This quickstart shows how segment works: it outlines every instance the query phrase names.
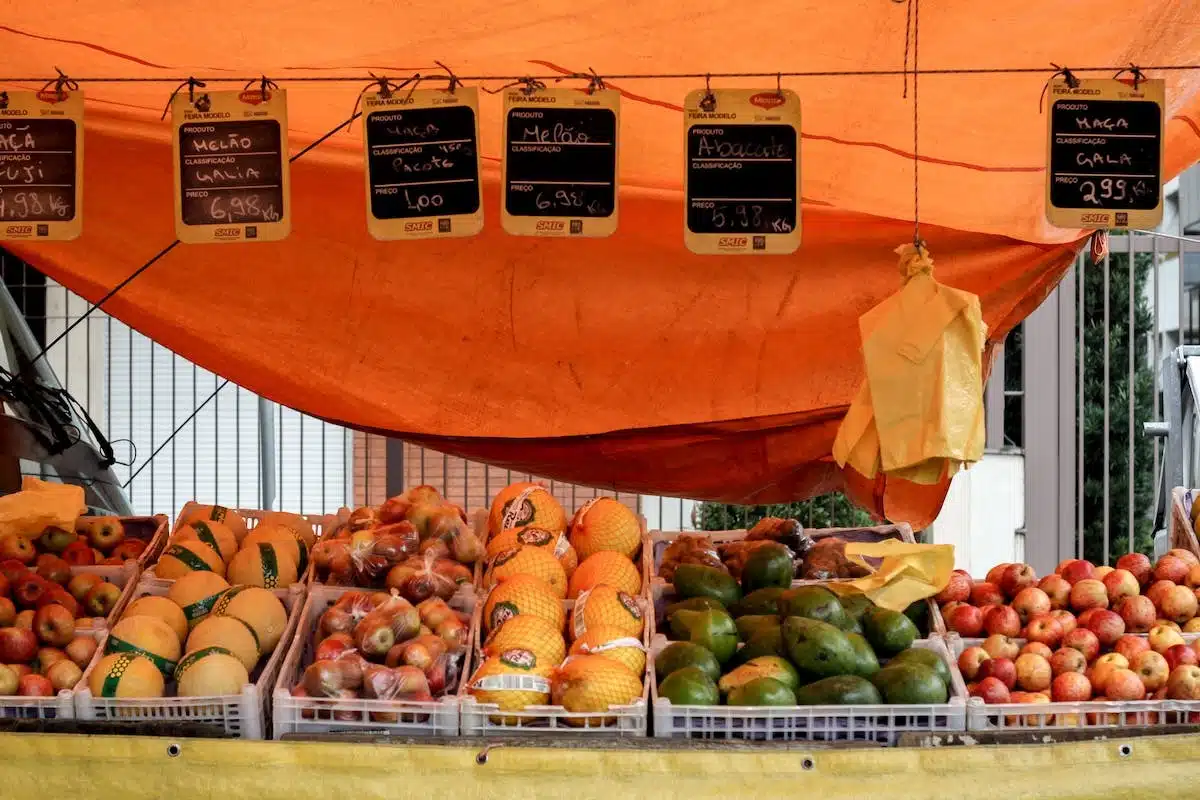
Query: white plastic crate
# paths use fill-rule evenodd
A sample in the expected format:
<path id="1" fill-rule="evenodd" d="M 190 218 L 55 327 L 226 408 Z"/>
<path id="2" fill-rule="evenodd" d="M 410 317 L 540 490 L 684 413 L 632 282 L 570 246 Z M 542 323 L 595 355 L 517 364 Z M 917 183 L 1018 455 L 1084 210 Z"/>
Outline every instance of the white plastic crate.
<path id="1" fill-rule="evenodd" d="M 1200 723 L 1200 701 L 1161 700 L 1119 701 L 1098 700 L 1075 702 L 984 704 L 980 698 L 970 698 L 967 705 L 967 728 L 973 731 L 988 731 L 1026 729 L 1061 729 L 1102 727 L 1179 725 Z M 957 659 L 966 647 L 982 644 L 983 639 L 964 639 L 953 633 L 946 641 L 955 661 L 954 670 L 958 672 Z M 1194 641 L 1195 635 L 1185 635 L 1189 642 Z"/>
<path id="2" fill-rule="evenodd" d="M 626 737 L 647 737 L 650 688 L 653 682 L 652 661 L 647 651 L 647 664 L 642 678 L 643 690 L 641 697 L 630 705 L 612 706 L 605 712 L 572 713 L 560 705 L 531 705 L 520 711 L 500 711 L 497 705 L 481 703 L 465 690 L 472 672 L 482 663 L 482 614 L 487 596 L 481 596 L 472 619 L 472 644 L 464 677 L 459 689 L 460 731 L 463 736 L 577 736 L 602 735 Z M 643 644 L 648 647 L 652 630 L 652 612 L 647 598 L 643 593 Z M 569 625 L 573 601 L 566 599 L 563 603 Z"/>
<path id="3" fill-rule="evenodd" d="M 278 739 L 291 735 L 341 733 L 408 737 L 425 736 L 456 736 L 459 729 L 459 712 L 454 690 L 465 666 L 466 654 L 458 661 L 459 676 L 455 683 L 448 685 L 445 696 L 430 702 L 396 701 L 372 699 L 341 699 L 292 696 L 290 689 L 298 683 L 307 664 L 311 663 L 314 645 L 312 634 L 322 614 L 347 591 L 362 591 L 351 588 L 313 585 L 273 690 L 273 738 Z"/>
<path id="4" fill-rule="evenodd" d="M 29 697 L 0 695 L 0 719 L 53 720 L 67 720 L 76 718 L 76 709 L 72 690 L 64 690 L 51 697 Z M 106 630 L 102 628 L 88 630 L 80 630 L 78 635 L 92 635 L 101 643 L 106 636 Z"/>
<path id="5" fill-rule="evenodd" d="M 101 644 L 74 692 L 77 719 L 125 722 L 138 722 L 150 720 L 170 720 L 212 724 L 223 729 L 227 735 L 248 739 L 263 739 L 266 735 L 266 724 L 269 716 L 267 707 L 271 691 L 298 623 L 305 596 L 304 586 L 296 585 L 274 592 L 288 610 L 288 623 L 280 642 L 268 658 L 260 661 L 239 695 L 126 699 L 95 697 L 87 686 L 91 672 L 104 655 L 105 643 Z M 165 596 L 170 582 L 158 581 L 141 581 L 130 600 L 147 595 Z"/>

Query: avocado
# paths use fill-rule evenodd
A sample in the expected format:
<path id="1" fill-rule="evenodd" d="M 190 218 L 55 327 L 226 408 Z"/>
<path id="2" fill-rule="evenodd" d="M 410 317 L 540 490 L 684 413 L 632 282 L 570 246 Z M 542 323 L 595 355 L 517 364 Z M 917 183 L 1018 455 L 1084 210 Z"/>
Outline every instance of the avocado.
<path id="1" fill-rule="evenodd" d="M 872 602 L 866 595 L 859 593 L 851 593 L 853 594 L 839 595 L 839 599 L 846 614 L 851 617 L 857 620 L 861 619 L 864 613 L 875 605 Z"/>
<path id="2" fill-rule="evenodd" d="M 781 617 L 802 617 L 816 620 L 834 625 L 840 628 L 849 623 L 847 616 L 838 598 L 827 589 L 817 586 L 801 586 L 786 591 L 779 599 L 779 613 Z"/>
<path id="3" fill-rule="evenodd" d="M 718 682 L 718 688 L 722 694 L 728 694 L 734 689 L 758 678 L 774 678 L 794 692 L 800 685 L 799 675 L 793 666 L 785 659 L 778 656 L 759 656 L 740 666 L 723 676 Z"/>
<path id="4" fill-rule="evenodd" d="M 797 705 L 877 705 L 884 702 L 878 690 L 870 681 L 856 675 L 844 675 L 826 678 L 798 689 L 796 695 Z"/>
<path id="5" fill-rule="evenodd" d="M 726 573 L 713 567 L 694 564 L 681 564 L 676 568 L 673 579 L 677 595 L 684 599 L 699 597 L 708 597 L 721 603 L 723 607 L 728 608 L 741 600 L 741 590 L 736 580 Z"/>
<path id="6" fill-rule="evenodd" d="M 756 657 L 772 655 L 786 657 L 787 652 L 783 642 L 781 627 L 777 627 L 760 631 L 747 641 L 745 645 L 737 651 L 728 664 L 732 666 L 737 666 L 748 662 Z"/>
<path id="7" fill-rule="evenodd" d="M 912 621 L 919 631 L 919 638 L 927 635 L 930 629 L 929 624 L 929 601 L 925 598 L 912 603 L 905 609 L 904 614 Z"/>
<path id="8" fill-rule="evenodd" d="M 856 665 L 851 674 L 865 678 L 869 678 L 879 671 L 880 667 L 878 660 L 871 646 L 863 636 L 857 633 L 847 632 L 846 636 L 854 649 L 856 661 Z"/>
<path id="9" fill-rule="evenodd" d="M 734 688 L 727 697 L 727 705 L 734 706 L 796 706 L 796 697 L 793 691 L 782 683 L 772 678 L 755 678 L 744 685 Z"/>
<path id="10" fill-rule="evenodd" d="M 677 639 L 690 642 L 706 648 L 711 651 L 719 663 L 724 664 L 730 660 L 737 648 L 738 642 L 738 633 L 733 619 L 724 611 L 710 609 L 705 611 L 679 610 L 669 618 L 671 631 Z"/>
<path id="11" fill-rule="evenodd" d="M 949 688 L 951 684 L 951 674 L 947 663 L 935 651 L 922 648 L 910 648 L 897 655 L 887 662 L 888 667 L 904 663 L 914 663 L 923 664 L 932 668 Z"/>
<path id="12" fill-rule="evenodd" d="M 802 617 L 788 617 L 781 626 L 784 642 L 792 662 L 801 672 L 811 675 L 816 679 L 837 675 L 852 674 L 858 665 L 857 654 L 846 633 L 827 623 Z"/>
<path id="13" fill-rule="evenodd" d="M 672 672 L 664 678 L 658 688 L 659 696 L 665 698 L 675 705 L 718 705 L 720 701 L 720 694 L 717 686 L 707 672 L 697 667 L 683 667 Z"/>
<path id="14" fill-rule="evenodd" d="M 893 656 L 909 648 L 918 635 L 917 628 L 910 619 L 901 613 L 881 608 L 874 608 L 865 613 L 862 621 L 865 635 L 877 654 L 884 657 Z"/>
<path id="15" fill-rule="evenodd" d="M 670 674 L 686 667 L 697 667 L 714 682 L 721 677 L 721 667 L 712 652 L 702 646 L 688 642 L 675 642 L 668 645 L 659 653 L 654 662 L 655 671 L 660 681 Z"/>
<path id="16" fill-rule="evenodd" d="M 755 590 L 743 596 L 742 600 L 728 610 L 736 617 L 746 615 L 778 614 L 778 599 L 786 590 L 776 587 Z"/>
<path id="17" fill-rule="evenodd" d="M 864 635 L 864 630 L 860 620 L 852 616 L 846 615 L 845 622 L 840 628 L 847 633 L 852 633 L 860 635 Z"/>
<path id="18" fill-rule="evenodd" d="M 760 545 L 751 552 L 742 569 L 741 586 L 743 592 L 748 593 L 765 588 L 779 588 L 786 589 L 790 587 L 794 573 L 793 561 L 791 551 L 784 545 L 772 542 Z"/>
<path id="19" fill-rule="evenodd" d="M 665 612 L 665 616 L 668 617 L 678 610 L 691 610 L 700 611 L 713 609 L 720 610 L 724 610 L 724 606 L 718 601 L 709 597 L 693 597 L 687 599 L 672 603 L 668 605 Z"/>
<path id="20" fill-rule="evenodd" d="M 743 641 L 749 641 L 756 633 L 773 628 L 778 628 L 780 624 L 779 618 L 774 615 L 750 615 L 735 618 L 735 624 L 739 634 L 739 638 Z"/>
<path id="21" fill-rule="evenodd" d="M 932 667 L 913 662 L 907 662 L 888 666 L 876 673 L 872 680 L 887 704 L 908 704 L 925 705 L 947 703 L 949 696 L 947 685 Z"/>

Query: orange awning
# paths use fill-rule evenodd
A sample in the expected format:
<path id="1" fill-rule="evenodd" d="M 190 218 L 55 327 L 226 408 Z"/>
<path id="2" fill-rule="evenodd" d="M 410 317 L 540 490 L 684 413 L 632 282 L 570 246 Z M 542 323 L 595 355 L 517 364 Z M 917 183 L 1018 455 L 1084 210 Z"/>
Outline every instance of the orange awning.
<path id="1" fill-rule="evenodd" d="M 899 76 L 784 79 L 803 99 L 804 246 L 791 258 L 699 257 L 683 247 L 681 98 L 703 81 L 611 79 L 623 91 L 620 229 L 610 240 L 573 241 L 506 237 L 498 226 L 500 99 L 484 94 L 481 115 L 487 225 L 478 238 L 437 242 L 379 243 L 367 236 L 359 129 L 339 133 L 292 165 L 293 234 L 284 244 L 179 246 L 106 305 L 107 311 L 177 352 L 273 400 L 324 418 L 568 480 L 641 491 L 749 502 L 791 500 L 843 483 L 827 459 L 834 432 L 861 376 L 857 317 L 898 286 L 893 248 L 912 236 L 912 100 Z M 884 0 L 730 3 L 596 2 L 381 4 L 362 1 L 253 4 L 214 0 L 199 11 L 137 1 L 11 6 L 0 20 L 1 74 L 157 77 L 269 75 L 289 91 L 290 148 L 295 152 L 350 116 L 360 83 L 295 83 L 301 76 L 436 73 L 438 59 L 463 76 L 534 74 L 898 69 L 903 65 L 906 7 Z M 979 294 L 993 343 L 1039 304 L 1069 266 L 1082 232 L 1049 228 L 1043 214 L 1045 121 L 1037 108 L 1045 73 L 923 76 L 920 83 L 922 232 L 934 254 L 940 282 Z M 158 119 L 173 83 L 84 83 L 87 111 L 84 236 L 74 243 L 14 246 L 13 251 L 93 301 L 173 240 L 169 124 Z M 920 63 L 923 69 L 1200 63 L 1200 1 L 983 3 L 943 0 L 920 9 Z M 1167 173 L 1172 176 L 1200 157 L 1200 71 L 1147 72 L 1168 82 Z M 887 511 L 920 523 L 937 511 L 944 486 Z M 774 80 L 713 80 L 714 86 L 774 85 Z"/>

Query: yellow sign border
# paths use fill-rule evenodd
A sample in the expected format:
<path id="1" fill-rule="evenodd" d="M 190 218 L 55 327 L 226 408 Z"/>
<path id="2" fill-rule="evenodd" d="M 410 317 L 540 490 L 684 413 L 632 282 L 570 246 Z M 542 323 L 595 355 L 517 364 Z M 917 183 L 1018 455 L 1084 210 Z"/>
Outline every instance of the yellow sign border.
<path id="1" fill-rule="evenodd" d="M 210 103 L 208 112 L 196 112 L 187 92 L 180 91 L 172 100 L 172 137 L 175 225 L 177 239 L 192 244 L 280 241 L 287 238 L 291 231 L 292 203 L 290 192 L 290 172 L 286 90 L 271 87 L 265 101 L 250 103 L 240 99 L 243 94 L 258 93 L 258 90 L 197 92 L 197 97 L 207 96 Z M 183 222 L 182 211 L 180 129 L 183 124 L 207 121 L 218 122 L 276 120 L 280 126 L 280 149 L 283 208 L 279 222 L 268 222 L 189 225 Z M 256 236 L 248 239 L 245 234 L 247 226 L 256 228 Z"/>
<path id="2" fill-rule="evenodd" d="M 1071 88 L 1063 77 L 1050 83 L 1047 112 L 1045 203 L 1047 220 L 1056 227 L 1093 229 L 1124 228 L 1153 229 L 1161 223 L 1163 215 L 1164 189 L 1163 171 L 1166 133 L 1165 126 L 1165 81 L 1161 79 L 1146 79 L 1138 82 L 1138 89 L 1118 79 L 1080 79 L 1077 87 Z M 1069 208 L 1054 206 L 1051 201 L 1052 176 L 1050 154 L 1054 135 L 1052 110 L 1055 101 L 1075 97 L 1089 101 L 1110 100 L 1146 100 L 1158 104 L 1160 118 L 1159 177 L 1159 202 L 1154 209 L 1136 210 Z M 1117 224 L 1118 214 L 1124 215 L 1122 224 Z"/>
<path id="3" fill-rule="evenodd" d="M 802 173 L 801 142 L 801 105 L 799 96 L 790 89 L 697 89 L 689 92 L 684 101 L 683 131 L 684 235 L 685 244 L 691 252 L 701 255 L 787 255 L 795 252 L 800 247 L 802 222 L 801 177 Z M 694 125 L 714 126 L 722 124 L 753 125 L 789 125 L 794 128 L 796 136 L 796 193 L 797 205 L 795 229 L 789 233 L 767 234 L 749 232 L 711 233 L 694 233 L 687 226 L 689 166 L 687 162 L 687 134 Z M 782 98 L 783 102 L 770 108 L 755 104 L 751 99 L 765 96 Z M 701 103 L 710 92 L 716 103 L 711 111 L 702 110 Z M 754 242 L 757 237 L 764 237 L 763 247 L 755 249 Z"/>
<path id="4" fill-rule="evenodd" d="M 600 238 L 612 235 L 618 228 L 620 184 L 620 92 L 608 89 L 589 90 L 562 88 L 537 89 L 530 94 L 521 89 L 506 89 L 501 124 L 501 140 L 503 149 L 500 208 L 502 227 L 509 235 L 575 238 Z M 542 109 L 548 106 L 568 107 L 607 108 L 615 114 L 616 160 L 614 172 L 614 206 L 611 214 L 606 217 L 526 216 L 509 214 L 506 204 L 508 160 L 507 123 L 509 112 L 515 109 L 535 108 Z M 570 233 L 570 222 L 581 221 L 581 232 Z"/>
<path id="5" fill-rule="evenodd" d="M 75 122 L 75 196 L 74 201 L 75 215 L 71 220 L 63 221 L 39 220 L 26 222 L 18 220 L 0 221 L 0 241 L 73 241 L 81 235 L 83 226 L 84 132 L 84 96 L 81 90 L 62 90 L 62 100 L 54 89 L 45 89 L 45 94 L 54 94 L 56 98 L 53 102 L 41 99 L 42 92 L 28 91 L 8 91 L 8 111 L 27 111 L 29 116 L 7 115 L 0 117 L 0 121 L 34 118 L 70 119 Z M 47 235 L 37 236 L 38 226 L 47 225 Z M 15 230 L 28 230 L 19 234 Z"/>

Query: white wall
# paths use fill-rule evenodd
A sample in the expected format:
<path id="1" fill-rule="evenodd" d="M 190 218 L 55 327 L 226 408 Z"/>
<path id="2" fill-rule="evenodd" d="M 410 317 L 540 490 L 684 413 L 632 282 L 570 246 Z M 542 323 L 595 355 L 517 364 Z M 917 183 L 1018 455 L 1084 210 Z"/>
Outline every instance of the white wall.
<path id="1" fill-rule="evenodd" d="M 994 565 L 1005 562 L 1019 562 L 1024 560 L 1024 540 L 1016 531 L 1024 527 L 1024 455 L 988 452 L 974 467 L 955 476 L 941 512 L 927 533 L 933 543 L 955 545 L 955 568 L 965 569 L 976 577 L 981 577 Z"/>

